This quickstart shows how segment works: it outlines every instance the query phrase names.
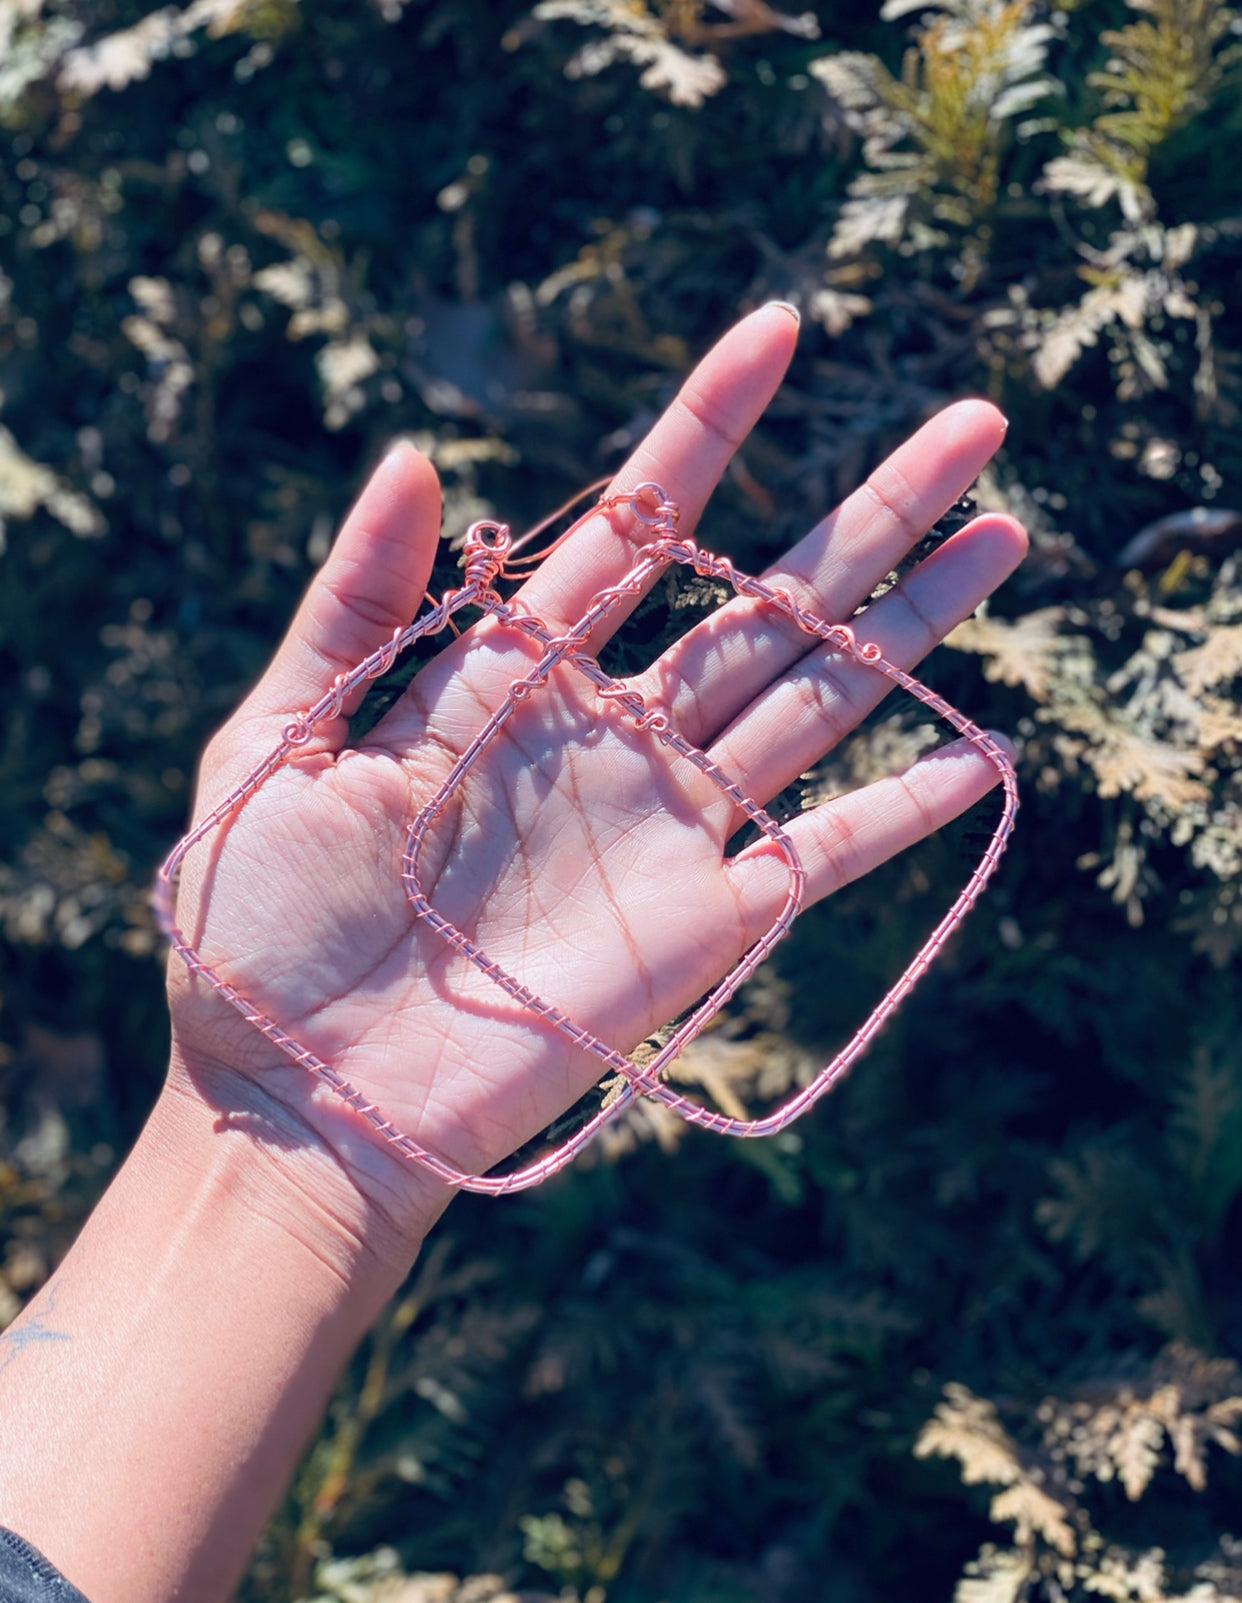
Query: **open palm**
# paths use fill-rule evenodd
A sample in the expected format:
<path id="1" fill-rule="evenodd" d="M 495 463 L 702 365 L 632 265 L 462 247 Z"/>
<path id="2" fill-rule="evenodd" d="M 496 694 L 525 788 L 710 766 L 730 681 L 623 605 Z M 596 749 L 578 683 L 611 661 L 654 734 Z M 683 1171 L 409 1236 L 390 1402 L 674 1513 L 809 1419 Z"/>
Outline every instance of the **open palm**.
<path id="1" fill-rule="evenodd" d="M 413 916 L 399 871 L 410 820 L 533 660 L 532 646 L 492 619 L 446 647 L 359 746 L 347 747 L 344 716 L 324 725 L 186 865 L 178 920 L 218 972 L 359 1088 L 420 1143 L 466 1171 L 482 1171 L 546 1125 L 598 1077 L 600 1064 L 519 1006 Z M 521 982 L 609 1044 L 624 1052 L 712 985 L 772 923 L 786 895 L 787 871 L 768 842 L 726 860 L 739 813 L 702 774 L 600 707 L 576 672 L 566 667 L 516 712 L 430 833 L 423 880 L 436 908 Z M 645 698 L 761 802 L 810 767 L 883 696 L 887 684 L 751 602 L 736 599 L 673 645 L 636 683 Z M 200 784 L 200 817 L 277 743 L 282 726 L 416 613 L 439 535 L 439 491 L 432 468 L 409 447 L 397 448 L 371 479 L 265 678 L 209 748 Z M 1003 436 L 1003 419 L 983 402 L 962 402 L 937 416 L 785 557 L 770 576 L 826 617 L 845 619 L 975 477 Z M 615 482 L 620 489 L 655 478 L 681 506 L 687 535 L 730 458 L 780 383 L 797 335 L 786 309 L 768 306 L 739 324 L 709 354 Z M 175 962 L 170 972 L 177 1073 L 189 1075 L 223 1107 L 239 1105 L 238 1079 L 294 1115 L 303 1138 L 332 1148 L 360 1186 L 392 1208 L 417 1180 L 332 1099 Z M 961 742 L 889 779 L 803 815 L 788 827 L 808 872 L 808 901 L 824 896 L 966 809 L 996 781 L 994 768 Z M 869 610 L 864 630 L 894 663 L 910 667 L 1022 559 L 1025 536 L 1011 519 L 987 515 L 963 529 Z M 630 569 L 646 531 L 631 519 L 600 515 L 586 521 L 525 585 L 520 604 L 560 632 Z"/>

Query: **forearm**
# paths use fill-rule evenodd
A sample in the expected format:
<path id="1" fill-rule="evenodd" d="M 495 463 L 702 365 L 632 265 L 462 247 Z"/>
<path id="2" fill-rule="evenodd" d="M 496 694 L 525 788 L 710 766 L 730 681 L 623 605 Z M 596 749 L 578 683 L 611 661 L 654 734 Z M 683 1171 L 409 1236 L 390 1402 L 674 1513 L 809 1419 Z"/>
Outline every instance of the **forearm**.
<path id="1" fill-rule="evenodd" d="M 387 1220 L 377 1220 L 326 1153 L 260 1138 L 250 1117 L 230 1122 L 183 1084 L 164 1093 L 134 1150 L 54 1277 L 0 1342 L 0 1520 L 35 1544 L 95 1603 L 166 1603 L 166 1599 L 222 1600 L 236 1583 L 346 1360 L 412 1262 L 419 1241 L 399 1241 Z"/>

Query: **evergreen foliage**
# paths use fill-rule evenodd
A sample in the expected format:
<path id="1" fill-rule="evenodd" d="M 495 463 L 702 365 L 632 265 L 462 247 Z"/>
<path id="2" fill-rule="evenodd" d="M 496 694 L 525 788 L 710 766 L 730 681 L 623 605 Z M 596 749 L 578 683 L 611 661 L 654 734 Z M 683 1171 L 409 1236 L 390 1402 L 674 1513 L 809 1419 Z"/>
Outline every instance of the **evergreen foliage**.
<path id="1" fill-rule="evenodd" d="M 1242 434 L 1242 214 L 1237 185 L 1242 27 L 1221 0 L 960 0 L 788 13 L 754 0 L 206 0 L 154 10 L 139 0 L 0 0 L 0 451 L 3 860 L 0 864 L 0 1321 L 45 1279 L 142 1118 L 164 1066 L 161 967 L 145 887 L 184 816 L 197 753 L 264 661 L 368 465 L 403 430 L 434 456 L 447 484 L 442 584 L 456 572 L 452 543 L 476 516 L 532 519 L 621 460 L 696 355 L 739 310 L 778 294 L 809 313 L 793 374 L 710 510 L 703 540 L 753 568 L 798 534 L 928 413 L 961 393 L 990 394 L 1012 419 L 1006 448 L 973 497 L 1027 521 L 1034 552 L 1012 585 L 929 665 L 934 684 L 1019 742 L 1025 805 L 1005 869 L 958 939 L 847 1083 L 783 1139 L 730 1145 L 637 1112 L 575 1172 L 520 1200 L 461 1200 L 351 1369 L 246 1582 L 246 1603 L 775 1602 L 956 1598 L 957 1603 L 1220 1603 L 1241 1597 L 1242 1075 L 1236 983 L 1242 939 Z M 966 874 L 987 809 L 812 914 L 681 1071 L 720 1100 L 753 1108 L 812 1071 L 892 978 Z M 889 707 L 783 801 L 797 808 L 911 760 L 926 730 Z M 619 667 L 645 660 L 716 596 L 687 582 L 658 591 L 615 647 Z"/>

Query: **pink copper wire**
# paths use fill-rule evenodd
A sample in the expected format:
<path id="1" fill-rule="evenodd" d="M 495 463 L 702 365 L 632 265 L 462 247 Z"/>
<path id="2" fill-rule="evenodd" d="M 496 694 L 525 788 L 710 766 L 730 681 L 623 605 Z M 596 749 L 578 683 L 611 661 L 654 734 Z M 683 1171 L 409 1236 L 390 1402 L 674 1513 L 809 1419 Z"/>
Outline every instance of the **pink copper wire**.
<path id="1" fill-rule="evenodd" d="M 158 872 L 153 898 L 159 924 L 187 967 L 288 1057 L 329 1086 L 389 1147 L 454 1187 L 495 1195 L 527 1189 L 563 1169 L 639 1095 L 661 1104 L 689 1122 L 721 1134 L 755 1138 L 781 1132 L 825 1095 L 856 1061 L 931 964 L 995 871 L 1014 824 L 1019 796 L 1013 764 L 1001 745 L 943 698 L 885 658 L 876 642 L 859 641 L 850 625 L 825 621 L 786 590 L 740 572 L 729 559 L 716 556 L 677 534 L 678 508 L 659 485 L 650 483 L 601 499 L 595 510 L 627 509 L 651 533 L 623 580 L 598 592 L 580 619 L 564 634 L 554 635 L 538 618 L 501 599 L 494 587 L 514 549 L 508 526 L 489 521 L 473 524 L 465 540 L 465 582 L 350 671 L 310 708 L 292 715 L 275 749 L 178 843 Z M 400 1130 L 351 1083 L 228 983 L 202 956 L 175 922 L 175 883 L 187 854 L 236 813 L 312 736 L 321 723 L 340 716 L 351 691 L 389 671 L 398 654 L 422 636 L 437 634 L 466 606 L 474 606 L 543 648 L 528 674 L 511 682 L 507 694 L 411 822 L 400 870 L 413 913 L 530 1014 L 623 1078 L 621 1088 L 570 1138 L 538 1160 L 506 1176 L 479 1176 L 459 1170 Z M 1003 809 L 986 849 L 963 889 L 910 962 L 852 1038 L 806 1086 L 766 1118 L 745 1121 L 714 1112 L 675 1092 L 660 1076 L 784 938 L 802 906 L 807 876 L 793 843 L 778 823 L 702 750 L 689 742 L 634 689 L 608 676 L 585 646 L 600 623 L 674 562 L 725 583 L 908 692 L 972 743 L 999 772 Z M 778 919 L 697 1007 L 653 1058 L 641 1066 L 602 1041 L 511 975 L 433 906 L 420 880 L 421 853 L 430 827 L 519 706 L 546 685 L 553 671 L 563 665 L 580 673 L 603 703 L 698 770 L 772 841 L 788 870 L 788 890 Z"/>

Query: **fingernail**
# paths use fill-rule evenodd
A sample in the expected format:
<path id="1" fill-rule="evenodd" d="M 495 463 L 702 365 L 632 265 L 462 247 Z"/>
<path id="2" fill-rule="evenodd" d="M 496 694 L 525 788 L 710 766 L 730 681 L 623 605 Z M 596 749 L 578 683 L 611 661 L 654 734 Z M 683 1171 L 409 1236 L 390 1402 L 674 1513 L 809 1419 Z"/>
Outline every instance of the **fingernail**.
<path id="1" fill-rule="evenodd" d="M 799 309 L 791 302 L 780 300 L 774 300 L 767 303 L 767 307 L 778 308 L 786 312 L 792 317 L 796 324 L 800 326 L 801 316 Z"/>
<path id="2" fill-rule="evenodd" d="M 1007 432 L 1010 425 L 1010 421 L 1006 415 L 1001 414 L 1003 427 L 1003 432 Z"/>

